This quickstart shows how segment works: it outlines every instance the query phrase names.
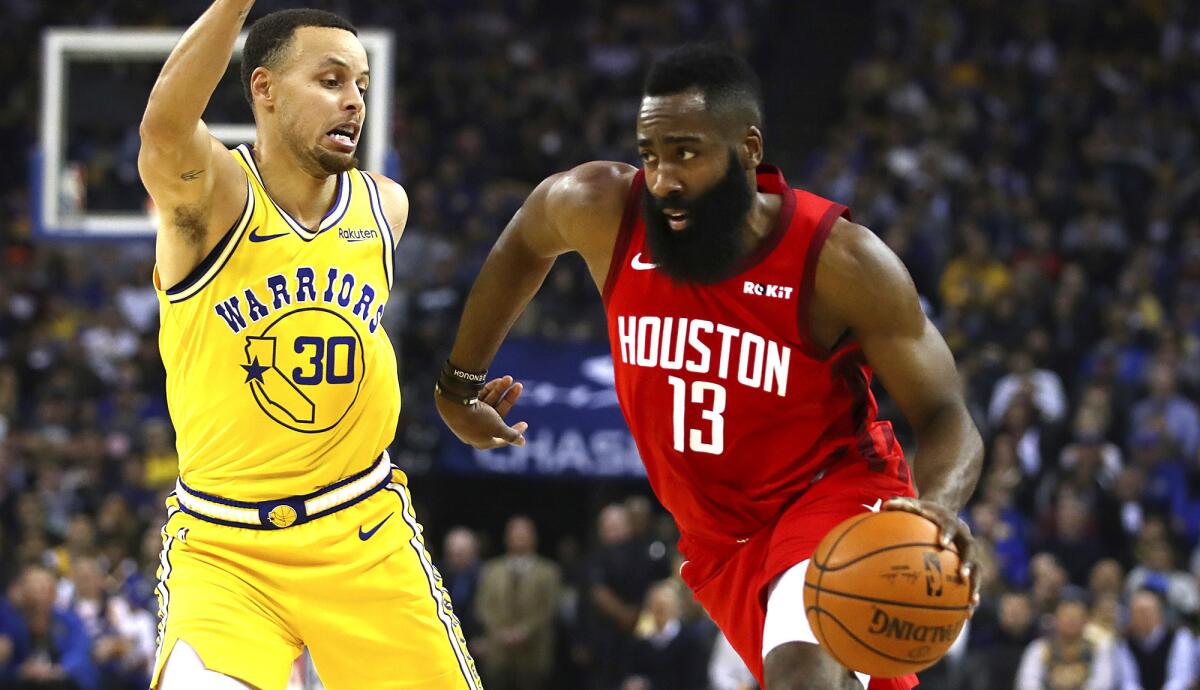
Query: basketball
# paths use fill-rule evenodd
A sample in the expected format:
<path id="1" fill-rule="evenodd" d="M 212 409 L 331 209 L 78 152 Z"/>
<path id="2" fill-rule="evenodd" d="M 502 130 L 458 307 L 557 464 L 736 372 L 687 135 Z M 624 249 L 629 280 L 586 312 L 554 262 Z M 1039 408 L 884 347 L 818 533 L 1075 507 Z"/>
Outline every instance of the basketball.
<path id="1" fill-rule="evenodd" d="M 938 525 L 922 516 L 900 510 L 856 515 L 831 530 L 817 546 L 807 571 L 804 594 L 805 612 L 820 645 L 843 666 L 874 677 L 889 678 L 915 673 L 937 662 L 957 638 L 970 612 L 971 584 L 958 575 L 960 563 L 956 548 L 942 549 L 938 542 Z"/>

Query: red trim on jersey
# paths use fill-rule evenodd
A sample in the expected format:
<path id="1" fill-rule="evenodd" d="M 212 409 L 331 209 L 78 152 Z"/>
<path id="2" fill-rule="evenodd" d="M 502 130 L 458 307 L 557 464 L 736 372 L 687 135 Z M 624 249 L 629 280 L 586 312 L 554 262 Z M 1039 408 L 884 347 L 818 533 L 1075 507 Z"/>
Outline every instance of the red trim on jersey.
<path id="1" fill-rule="evenodd" d="M 835 351 L 817 344 L 811 332 L 811 303 L 814 291 L 816 272 L 821 251 L 837 218 L 849 215 L 847 207 L 836 203 L 829 206 L 812 234 L 806 256 L 805 265 L 799 288 L 797 303 L 799 333 L 801 346 L 805 353 L 818 360 L 826 360 Z"/>
<path id="2" fill-rule="evenodd" d="M 791 225 L 796 206 L 796 197 L 777 167 L 763 164 L 757 170 L 758 187 L 767 193 L 781 195 L 781 207 L 776 223 L 770 232 L 753 252 L 742 261 L 735 275 L 745 272 L 765 260 L 783 239 Z"/>
<path id="3" fill-rule="evenodd" d="M 867 363 L 860 349 L 841 359 L 834 367 L 834 374 L 843 378 L 853 397 L 853 406 L 852 411 L 858 451 L 867 463 L 868 469 L 872 472 L 884 472 L 887 467 L 887 459 L 881 455 L 872 435 L 870 425 L 873 421 L 871 411 L 874 405 L 870 388 L 870 380 L 862 367 Z M 894 439 L 893 435 L 885 451 L 890 452 Z"/>
<path id="4" fill-rule="evenodd" d="M 644 173 L 643 169 L 637 169 L 627 194 L 620 227 L 615 241 L 611 259 L 602 293 L 602 301 L 606 306 L 616 282 L 616 278 L 623 268 L 624 262 L 637 220 L 637 213 L 641 206 L 639 197 L 644 183 Z"/>

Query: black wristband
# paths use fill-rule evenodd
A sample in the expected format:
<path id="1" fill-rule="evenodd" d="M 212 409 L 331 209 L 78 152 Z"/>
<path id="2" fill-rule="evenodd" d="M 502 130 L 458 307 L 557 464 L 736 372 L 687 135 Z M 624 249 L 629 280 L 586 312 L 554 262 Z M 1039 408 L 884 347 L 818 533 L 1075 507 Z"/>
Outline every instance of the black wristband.
<path id="1" fill-rule="evenodd" d="M 460 404 L 469 405 L 477 401 L 479 394 L 487 380 L 487 371 L 470 371 L 459 368 L 447 360 L 442 368 L 435 386 L 435 391 L 444 397 Z"/>

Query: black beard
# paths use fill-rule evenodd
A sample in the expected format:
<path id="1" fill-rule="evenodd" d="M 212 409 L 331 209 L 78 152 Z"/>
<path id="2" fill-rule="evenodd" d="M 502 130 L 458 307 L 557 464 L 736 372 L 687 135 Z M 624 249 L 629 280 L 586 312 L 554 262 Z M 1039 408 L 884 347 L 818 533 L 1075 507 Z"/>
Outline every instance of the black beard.
<path id="1" fill-rule="evenodd" d="M 327 176 L 336 175 L 358 167 L 359 163 L 356 153 L 348 155 L 336 153 L 315 145 L 306 145 L 299 137 L 294 134 L 295 130 L 285 131 L 285 141 L 301 165 L 307 169 L 305 158 L 316 164 L 317 170 L 305 170 L 311 174 L 319 172 Z"/>
<path id="2" fill-rule="evenodd" d="M 677 281 L 689 281 L 712 285 L 733 275 L 744 256 L 743 226 L 751 206 L 754 191 L 746 182 L 744 170 L 736 164 L 736 154 L 731 150 L 726 173 L 714 187 L 692 199 L 687 199 L 680 195 L 669 195 L 665 200 L 654 196 L 646 186 L 643 195 L 643 214 L 645 223 L 647 246 L 658 269 Z M 666 208 L 687 212 L 689 226 L 680 231 L 672 231 L 663 212 Z"/>
<path id="3" fill-rule="evenodd" d="M 342 173 L 358 167 L 359 161 L 356 155 L 352 155 L 348 156 L 335 154 L 324 150 L 318 149 L 315 157 L 318 164 L 327 175 L 333 175 Z"/>

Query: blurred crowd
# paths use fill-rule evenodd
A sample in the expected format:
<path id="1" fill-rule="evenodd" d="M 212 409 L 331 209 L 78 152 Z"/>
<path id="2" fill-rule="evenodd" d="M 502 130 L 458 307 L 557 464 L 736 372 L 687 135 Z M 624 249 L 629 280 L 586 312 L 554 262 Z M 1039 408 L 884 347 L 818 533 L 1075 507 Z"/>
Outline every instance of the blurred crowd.
<path id="1" fill-rule="evenodd" d="M 922 676 L 923 687 L 977 690 L 1183 690 L 1197 686 L 1200 649 L 1193 633 L 1200 618 L 1200 140 L 1200 5 L 1186 0 L 876 1 L 861 18 L 855 58 L 842 81 L 840 115 L 813 150 L 776 152 L 793 184 L 846 203 L 901 256 L 957 359 L 967 399 L 988 446 L 983 477 L 965 515 L 982 546 L 983 603 L 947 660 Z M 29 188 L 22 165 L 0 166 L 0 591 L 0 687 L 115 689 L 143 687 L 153 654 L 162 495 L 174 485 L 176 455 L 164 400 L 150 244 L 58 244 L 30 241 Z M 412 206 L 387 323 L 400 357 L 405 407 L 392 454 L 413 476 L 436 475 L 440 432 L 428 391 L 472 279 L 495 236 L 528 191 L 545 175 L 596 158 L 633 161 L 632 128 L 643 69 L 657 51 L 685 40 L 717 37 L 752 55 L 770 55 L 763 37 L 779 3 L 705 0 L 560 3 L 538 0 L 459 0 L 435 3 L 314 2 L 397 35 L 395 139 Z M 593 526 L 574 525 L 576 548 L 538 542 L 539 524 L 518 514 L 504 526 L 431 524 L 432 548 L 489 688 L 612 690 L 747 689 L 754 683 L 679 581 L 670 519 L 637 496 L 603 508 Z M 187 25 L 206 2 L 0 0 L 0 73 L 12 93 L 0 105 L 0 129 L 22 157 L 36 127 L 38 29 L 50 25 Z M 562 260 L 517 330 L 546 339 L 603 339 L 603 317 L 586 273 L 575 260 Z M 136 186 L 128 157 L 142 103 L 128 103 L 128 118 L 70 148 L 96 197 L 118 199 Z M 787 90 L 801 67 L 758 61 L 768 91 Z M 767 142 L 788 118 L 767 121 Z M 255 14 L 286 5 L 263 0 Z"/>

